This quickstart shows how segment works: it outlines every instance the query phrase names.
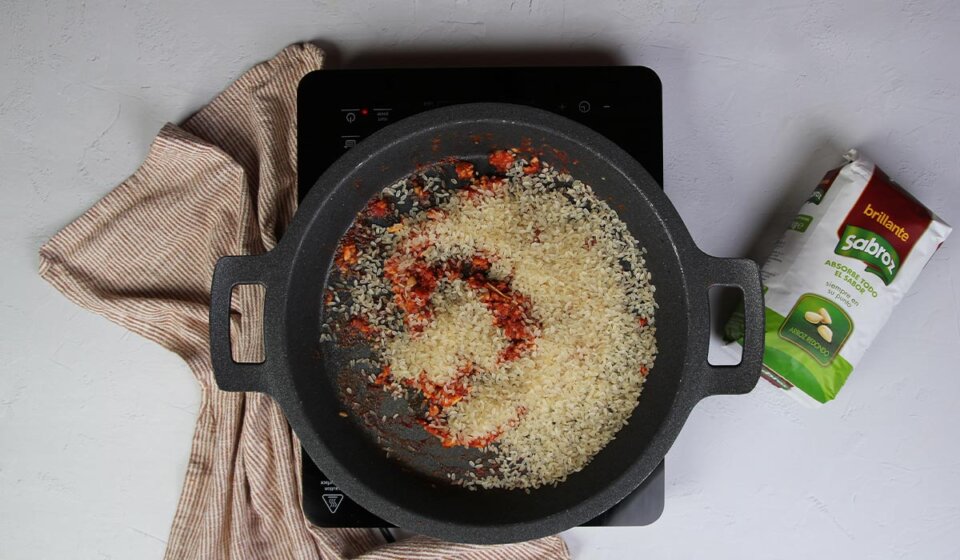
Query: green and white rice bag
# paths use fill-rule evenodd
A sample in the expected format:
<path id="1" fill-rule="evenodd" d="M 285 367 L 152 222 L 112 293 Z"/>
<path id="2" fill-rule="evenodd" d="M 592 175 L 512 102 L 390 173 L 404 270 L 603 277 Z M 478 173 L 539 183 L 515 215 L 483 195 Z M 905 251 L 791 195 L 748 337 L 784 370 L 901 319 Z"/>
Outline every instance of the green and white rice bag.
<path id="1" fill-rule="evenodd" d="M 845 156 L 849 163 L 827 173 L 777 244 L 762 269 L 766 311 L 765 347 L 762 375 L 800 400 L 813 404 L 824 403 L 835 398 L 839 390 L 934 252 L 950 233 L 951 227 L 902 189 L 872 163 L 852 151 Z M 727 340 L 742 340 L 743 313 L 734 314 L 726 328 Z"/>

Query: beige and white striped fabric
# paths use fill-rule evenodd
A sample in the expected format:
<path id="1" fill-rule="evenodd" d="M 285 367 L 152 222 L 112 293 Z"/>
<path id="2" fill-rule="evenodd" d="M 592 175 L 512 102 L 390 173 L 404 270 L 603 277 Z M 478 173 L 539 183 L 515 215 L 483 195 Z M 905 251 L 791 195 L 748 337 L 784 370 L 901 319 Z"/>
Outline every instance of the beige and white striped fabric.
<path id="1" fill-rule="evenodd" d="M 305 73 L 322 67 L 323 53 L 311 43 L 289 46 L 276 57 L 253 68 L 181 126 L 166 124 L 155 140 L 143 165 L 130 177 L 40 249 L 40 275 L 76 303 L 176 352 L 188 363 L 202 387 L 202 400 L 185 482 L 167 545 L 167 559 L 277 559 L 350 558 L 377 559 L 423 558 L 492 559 L 568 558 L 566 546 L 557 536 L 521 544 L 484 547 L 444 543 L 421 536 L 389 545 L 374 529 L 318 529 L 307 522 L 300 506 L 300 445 L 273 400 L 258 393 L 222 393 L 214 382 L 208 347 L 208 302 L 213 268 L 218 256 L 264 252 L 275 245 L 296 207 L 295 115 L 297 82 Z M 235 303 L 239 331 L 258 323 L 259 316 L 243 297 Z M 240 344 L 240 353 L 254 354 L 257 349 Z"/>

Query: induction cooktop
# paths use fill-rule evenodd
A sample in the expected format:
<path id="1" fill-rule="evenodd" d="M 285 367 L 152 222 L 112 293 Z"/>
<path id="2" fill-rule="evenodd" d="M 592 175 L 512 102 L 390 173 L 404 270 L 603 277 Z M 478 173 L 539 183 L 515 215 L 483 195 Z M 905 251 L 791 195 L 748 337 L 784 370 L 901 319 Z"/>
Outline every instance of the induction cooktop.
<path id="1" fill-rule="evenodd" d="M 638 160 L 658 183 L 663 185 L 662 97 L 660 80 L 651 69 L 637 66 L 608 67 L 534 67 L 325 70 L 312 72 L 301 80 L 298 92 L 298 194 L 301 201 L 332 162 L 377 130 L 410 115 L 446 105 L 474 102 L 504 102 L 533 106 L 571 118 L 606 136 Z M 360 527 L 381 528 L 394 526 L 358 506 L 321 472 L 304 449 L 302 456 L 302 492 L 304 513 L 311 522 L 320 527 Z M 664 466 L 662 462 L 632 494 L 584 526 L 642 526 L 658 520 L 664 506 Z"/>

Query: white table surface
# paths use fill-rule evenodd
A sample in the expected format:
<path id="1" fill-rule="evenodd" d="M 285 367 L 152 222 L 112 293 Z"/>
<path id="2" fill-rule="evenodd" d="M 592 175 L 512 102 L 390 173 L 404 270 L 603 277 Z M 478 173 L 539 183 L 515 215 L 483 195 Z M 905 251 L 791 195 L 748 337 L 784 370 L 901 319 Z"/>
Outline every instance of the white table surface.
<path id="1" fill-rule="evenodd" d="M 184 119 L 247 68 L 294 41 L 318 39 L 336 47 L 335 62 L 343 64 L 369 51 L 582 50 L 608 53 L 621 63 L 649 65 L 663 78 L 666 188 L 701 248 L 721 256 L 762 255 L 822 174 L 847 147 L 857 146 L 946 219 L 960 225 L 960 7 L 953 0 L 898 2 L 782 2 L 466 0 L 205 2 L 191 0 L 104 2 L 16 0 L 0 3 L 0 245 L 3 265 L 0 348 L 0 558 L 160 558 L 184 475 L 199 396 L 191 375 L 177 357 L 72 304 L 37 277 L 37 248 L 137 167 L 162 123 Z M 763 384 L 748 396 L 711 398 L 696 408 L 668 457 L 665 513 L 657 523 L 646 528 L 576 529 L 564 534 L 576 558 L 960 558 L 960 364 L 960 235 L 935 256 L 835 402 L 820 410 L 804 410 Z M 542 56 L 551 64 L 565 59 L 557 54 Z"/>

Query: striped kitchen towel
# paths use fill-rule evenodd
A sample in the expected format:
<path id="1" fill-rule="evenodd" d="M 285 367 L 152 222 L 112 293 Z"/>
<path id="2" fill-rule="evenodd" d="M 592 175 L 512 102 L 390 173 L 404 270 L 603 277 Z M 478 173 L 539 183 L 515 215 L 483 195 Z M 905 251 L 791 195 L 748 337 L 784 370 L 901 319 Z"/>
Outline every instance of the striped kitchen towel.
<path id="1" fill-rule="evenodd" d="M 167 559 L 280 559 L 341 558 L 392 559 L 420 558 L 493 559 L 569 558 L 567 547 L 557 536 L 513 545 L 481 546 L 446 543 L 423 537 L 387 544 L 379 531 L 363 529 L 323 529 L 312 526 L 302 512 L 300 496 L 300 444 L 273 400 L 259 393 L 223 393 L 214 382 L 208 343 L 208 308 L 213 267 L 220 256 L 263 252 L 273 248 L 296 209 L 296 92 L 299 78 L 323 65 L 323 52 L 311 44 L 297 44 L 252 69 L 182 125 L 166 125 L 155 140 L 142 167 L 40 249 L 40 275 L 74 302 L 174 351 L 187 362 L 201 385 L 202 400 L 183 490 L 167 543 Z M 249 294 L 235 302 L 240 311 L 239 331 L 260 321 Z M 258 348 L 239 343 L 239 352 L 254 358 Z"/>

